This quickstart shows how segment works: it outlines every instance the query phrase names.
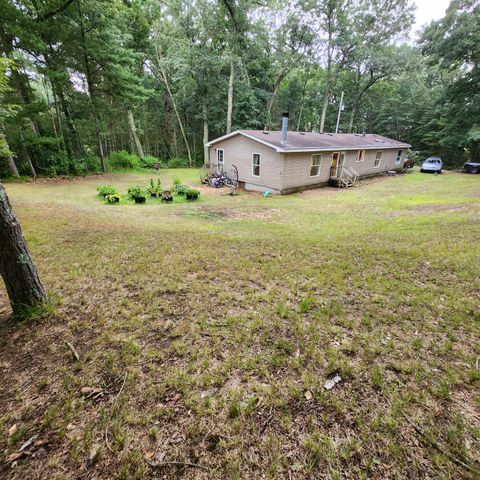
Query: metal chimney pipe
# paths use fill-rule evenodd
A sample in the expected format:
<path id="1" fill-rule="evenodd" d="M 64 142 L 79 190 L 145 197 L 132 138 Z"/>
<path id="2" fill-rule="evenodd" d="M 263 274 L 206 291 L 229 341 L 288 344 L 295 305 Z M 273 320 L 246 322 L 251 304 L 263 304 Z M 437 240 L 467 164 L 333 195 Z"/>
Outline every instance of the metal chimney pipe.
<path id="1" fill-rule="evenodd" d="M 281 139 L 281 144 L 285 145 L 287 142 L 288 121 L 289 114 L 287 113 L 282 113 L 282 120 Z"/>

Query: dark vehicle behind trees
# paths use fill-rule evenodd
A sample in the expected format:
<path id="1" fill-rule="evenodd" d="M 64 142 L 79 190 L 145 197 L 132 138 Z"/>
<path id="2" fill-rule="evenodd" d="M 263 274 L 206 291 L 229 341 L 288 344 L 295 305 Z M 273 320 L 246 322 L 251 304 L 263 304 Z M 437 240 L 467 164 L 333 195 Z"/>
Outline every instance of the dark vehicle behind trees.
<path id="1" fill-rule="evenodd" d="M 466 162 L 463 167 L 464 171 L 468 173 L 476 174 L 480 173 L 480 162 Z"/>

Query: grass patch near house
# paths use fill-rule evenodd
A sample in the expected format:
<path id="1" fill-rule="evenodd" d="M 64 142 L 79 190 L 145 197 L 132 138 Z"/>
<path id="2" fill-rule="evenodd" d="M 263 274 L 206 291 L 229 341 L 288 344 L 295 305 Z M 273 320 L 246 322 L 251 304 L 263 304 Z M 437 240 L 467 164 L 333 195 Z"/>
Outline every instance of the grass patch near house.
<path id="1" fill-rule="evenodd" d="M 96 197 L 96 187 L 109 184 L 124 193 L 130 185 L 147 185 L 151 174 L 111 174 L 69 180 L 6 184 L 7 190 L 46 288 L 55 296 L 56 308 L 33 323 L 11 323 L 5 289 L 0 289 L 0 447 L 5 459 L 35 434 L 38 445 L 12 469 L 9 463 L 0 464 L 0 478 L 121 478 L 250 479 L 363 478 L 476 478 L 480 467 L 480 334 L 480 178 L 450 172 L 437 176 L 417 173 L 367 180 L 352 190 L 322 189 L 282 197 L 245 193 L 233 197 L 199 186 L 197 170 L 160 170 L 163 187 L 171 185 L 174 177 L 202 191 L 199 202 L 168 205 L 159 203 L 106 205 Z M 323 386 L 337 374 L 342 378 L 330 391 Z M 81 357 L 77 362 L 64 342 L 71 342 Z"/>

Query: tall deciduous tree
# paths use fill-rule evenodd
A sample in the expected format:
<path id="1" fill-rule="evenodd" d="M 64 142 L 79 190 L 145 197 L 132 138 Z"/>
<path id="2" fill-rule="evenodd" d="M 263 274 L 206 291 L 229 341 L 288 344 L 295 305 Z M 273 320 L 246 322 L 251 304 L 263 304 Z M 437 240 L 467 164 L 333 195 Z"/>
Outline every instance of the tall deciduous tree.
<path id="1" fill-rule="evenodd" d="M 313 21 L 314 28 L 316 35 L 316 58 L 325 66 L 325 78 L 323 92 L 323 100 L 319 125 L 319 131 L 323 133 L 327 114 L 327 110 L 332 94 L 332 89 L 336 79 L 337 75 L 344 63 L 345 51 L 344 46 L 350 41 L 350 25 L 348 19 L 348 9 L 350 2 L 347 0 L 304 0 L 303 3 L 305 10 Z"/>
<path id="2" fill-rule="evenodd" d="M 242 56 L 244 49 L 248 47 L 246 38 L 249 32 L 253 30 L 249 18 L 249 14 L 255 6 L 251 0 L 222 0 L 222 4 L 226 13 L 228 20 L 226 23 L 226 40 L 225 45 L 229 68 L 228 86 L 227 93 L 227 105 L 226 134 L 231 133 L 233 116 L 234 87 L 236 76 L 236 67 L 239 62 L 243 63 Z M 223 13 L 221 9 L 219 13 Z"/>
<path id="3" fill-rule="evenodd" d="M 440 69 L 454 74 L 452 80 L 446 88 L 437 105 L 437 119 L 441 126 L 439 133 L 439 142 L 442 147 L 450 151 L 461 150 L 467 150 L 472 159 L 480 160 L 480 4 L 476 0 L 453 0 L 450 5 L 444 18 L 431 24 L 425 31 L 422 38 L 423 52 L 427 55 L 430 65 L 438 65 Z"/>
<path id="4" fill-rule="evenodd" d="M 351 77 L 352 87 L 350 91 L 351 97 L 347 103 L 350 112 L 348 132 L 352 131 L 356 115 L 361 101 L 367 91 L 380 80 L 389 78 L 400 73 L 407 66 L 409 53 L 408 47 L 399 47 L 396 43 L 405 38 L 406 34 L 405 30 L 398 25 L 409 25 L 413 19 L 413 6 L 409 0 L 400 0 L 393 2 L 389 0 L 362 0 L 347 9 L 347 15 L 349 30 L 341 46 L 345 67 L 352 73 Z"/>
<path id="5" fill-rule="evenodd" d="M 289 4 L 288 6 L 275 12 L 265 15 L 266 21 L 265 30 L 269 32 L 267 37 L 269 53 L 271 57 L 269 73 L 269 78 L 271 85 L 266 104 L 266 114 L 267 120 L 266 129 L 270 128 L 273 122 L 273 108 L 279 92 L 281 84 L 287 77 L 290 72 L 305 58 L 312 44 L 313 39 L 313 35 L 310 24 L 304 17 L 302 9 L 296 4 Z"/>

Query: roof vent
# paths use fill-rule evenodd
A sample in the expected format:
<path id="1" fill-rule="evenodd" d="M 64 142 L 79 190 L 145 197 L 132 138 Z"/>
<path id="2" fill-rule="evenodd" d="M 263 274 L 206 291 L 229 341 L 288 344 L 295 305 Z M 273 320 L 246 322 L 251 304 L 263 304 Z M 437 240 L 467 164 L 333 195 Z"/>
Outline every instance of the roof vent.
<path id="1" fill-rule="evenodd" d="M 270 133 L 267 131 L 262 131 L 263 134 L 267 135 Z"/>
<path id="2" fill-rule="evenodd" d="M 331 136 L 335 135 L 333 133 L 328 133 L 327 135 Z"/>
<path id="3" fill-rule="evenodd" d="M 299 132 L 300 135 L 305 135 L 305 132 Z"/>

